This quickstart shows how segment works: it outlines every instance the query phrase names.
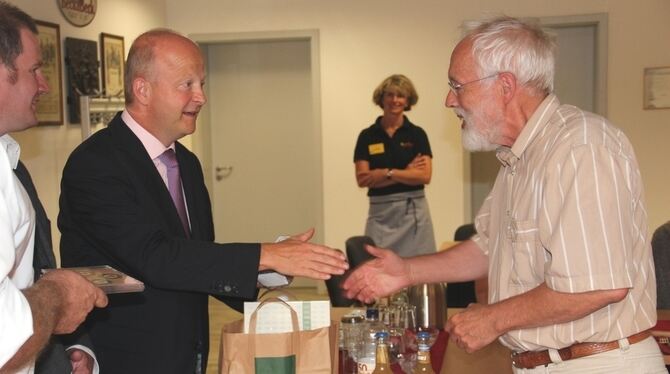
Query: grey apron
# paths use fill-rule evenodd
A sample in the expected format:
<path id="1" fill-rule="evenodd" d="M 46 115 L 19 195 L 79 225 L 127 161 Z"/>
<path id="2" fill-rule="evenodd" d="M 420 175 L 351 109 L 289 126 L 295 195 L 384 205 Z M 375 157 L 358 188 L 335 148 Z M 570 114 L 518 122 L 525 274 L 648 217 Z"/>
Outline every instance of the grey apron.
<path id="1" fill-rule="evenodd" d="M 392 194 L 381 196 L 370 196 L 369 214 L 366 224 L 365 235 L 371 237 L 378 247 L 391 249 L 402 257 L 407 257 L 436 252 L 436 247 L 430 214 L 424 191 L 420 190 Z"/>

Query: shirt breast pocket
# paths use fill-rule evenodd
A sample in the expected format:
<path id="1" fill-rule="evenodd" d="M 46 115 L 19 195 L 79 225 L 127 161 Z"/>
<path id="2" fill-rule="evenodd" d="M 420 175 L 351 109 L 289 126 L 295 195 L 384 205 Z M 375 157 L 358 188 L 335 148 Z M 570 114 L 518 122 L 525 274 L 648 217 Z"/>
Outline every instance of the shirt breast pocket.
<path id="1" fill-rule="evenodd" d="M 544 267 L 545 261 L 543 253 L 539 244 L 539 237 L 538 226 L 536 220 L 524 220 L 522 221 L 512 220 L 508 228 L 508 238 L 512 251 L 512 262 L 510 278 L 511 286 L 515 288 L 520 288 L 524 291 L 535 287 L 544 281 Z"/>

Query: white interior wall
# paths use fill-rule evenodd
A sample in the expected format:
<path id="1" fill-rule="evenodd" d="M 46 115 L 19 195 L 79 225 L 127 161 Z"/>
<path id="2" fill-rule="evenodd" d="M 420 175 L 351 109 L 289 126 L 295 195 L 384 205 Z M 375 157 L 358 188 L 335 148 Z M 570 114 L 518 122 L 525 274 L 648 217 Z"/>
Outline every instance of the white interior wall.
<path id="1" fill-rule="evenodd" d="M 126 51 L 133 39 L 145 29 L 166 25 L 186 33 L 209 33 L 309 29 L 320 29 L 321 63 L 325 232 L 326 244 L 342 248 L 345 237 L 362 231 L 367 208 L 365 192 L 357 188 L 354 181 L 352 159 L 354 142 L 359 131 L 370 123 L 379 112 L 370 101 L 371 91 L 385 76 L 397 72 L 405 73 L 416 83 L 421 101 L 408 116 L 429 133 L 435 155 L 434 177 L 428 191 L 438 241 L 449 240 L 455 228 L 467 218 L 465 211 L 469 208 L 466 182 L 469 171 L 465 171 L 457 121 L 450 111 L 443 109 L 449 54 L 459 37 L 458 25 L 465 19 L 475 19 L 487 14 L 503 12 L 513 16 L 551 16 L 596 13 L 609 13 L 608 100 L 609 118 L 626 132 L 636 148 L 646 188 L 651 230 L 670 218 L 670 201 L 667 197 L 666 160 L 670 159 L 670 148 L 665 144 L 670 137 L 670 110 L 642 111 L 642 72 L 645 67 L 670 65 L 670 50 L 666 47 L 670 34 L 670 3 L 665 0 L 644 0 L 633 2 L 614 0 L 577 1 L 522 0 L 503 2 L 496 0 L 464 1 L 421 0 L 413 3 L 396 0 L 281 0 L 252 0 L 242 1 L 220 0 L 98 0 L 98 14 L 91 24 L 83 28 L 72 27 L 62 18 L 55 1 L 11 0 L 37 19 L 61 24 L 61 38 L 68 36 L 98 40 L 100 31 L 125 36 Z M 23 146 L 22 156 L 30 169 L 48 213 L 55 225 L 58 208 L 59 185 L 62 168 L 69 153 L 80 141 L 79 125 L 30 129 L 15 136 Z M 259 103 L 269 98 L 259 93 Z M 57 231 L 54 225 L 54 239 L 58 243 Z"/>
<path id="2" fill-rule="evenodd" d="M 608 99 L 609 118 L 629 135 L 636 148 L 646 187 L 651 230 L 670 218 L 670 202 L 665 193 L 665 160 L 670 159 L 670 151 L 660 143 L 670 138 L 670 110 L 642 111 L 642 72 L 644 67 L 670 65 L 670 49 L 666 48 L 670 33 L 667 17 L 670 12 L 670 3 L 663 0 L 644 0 L 636 2 L 605 0 L 585 2 L 577 0 L 552 1 L 544 0 L 522 0 L 514 1 L 482 0 L 475 2 L 460 0 L 449 1 L 351 0 L 329 1 L 301 0 L 272 0 L 232 1 L 193 0 L 186 3 L 178 0 L 167 0 L 167 25 L 189 34 L 307 29 L 319 29 L 321 66 L 325 231 L 326 244 L 341 248 L 347 236 L 362 232 L 367 210 L 365 191 L 356 187 L 353 175 L 352 152 L 358 132 L 372 121 L 380 111 L 371 104 L 371 92 L 382 79 L 392 73 L 405 73 L 415 82 L 421 98 L 409 117 L 428 131 L 435 157 L 433 182 L 427 190 L 438 242 L 450 240 L 456 227 L 469 217 L 465 212 L 469 207 L 464 165 L 458 124 L 452 112 L 443 108 L 450 52 L 461 35 L 458 27 L 463 20 L 501 13 L 522 17 L 539 17 L 597 13 L 609 13 Z M 259 92 L 259 102 L 269 98 Z"/>
<path id="3" fill-rule="evenodd" d="M 56 0 L 9 0 L 12 4 L 16 5 L 36 19 L 60 25 L 61 53 L 64 57 L 63 40 L 67 37 L 72 37 L 97 41 L 99 46 L 99 38 L 101 32 L 123 36 L 126 52 L 136 36 L 150 28 L 165 26 L 165 0 L 98 0 L 98 12 L 90 24 L 81 28 L 70 25 L 59 12 Z M 69 116 L 65 110 L 64 115 L 65 124 L 61 126 L 45 126 L 32 128 L 12 135 L 22 145 L 21 157 L 30 171 L 41 199 L 52 222 L 52 233 L 55 248 L 58 255 L 60 237 L 56 224 L 62 170 L 69 154 L 81 141 L 81 130 L 79 125 L 70 125 L 67 121 Z M 67 99 L 67 90 L 62 86 L 64 107 Z M 66 82 L 67 76 L 63 70 L 63 86 Z"/>

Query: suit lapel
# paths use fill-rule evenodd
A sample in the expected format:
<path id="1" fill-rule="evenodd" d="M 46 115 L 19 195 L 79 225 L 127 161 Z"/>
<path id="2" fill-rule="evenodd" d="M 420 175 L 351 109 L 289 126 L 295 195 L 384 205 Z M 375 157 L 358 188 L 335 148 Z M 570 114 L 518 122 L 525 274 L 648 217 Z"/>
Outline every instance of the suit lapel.
<path id="1" fill-rule="evenodd" d="M 40 201 L 30 175 L 23 163 L 20 160 L 15 170 L 15 174 L 24 187 L 31 201 L 35 213 L 36 225 L 35 229 L 34 250 L 33 265 L 35 272 L 35 279 L 39 278 L 41 269 L 48 268 L 56 268 L 56 262 L 53 250 L 50 226 L 50 222 L 46 214 L 45 210 Z"/>

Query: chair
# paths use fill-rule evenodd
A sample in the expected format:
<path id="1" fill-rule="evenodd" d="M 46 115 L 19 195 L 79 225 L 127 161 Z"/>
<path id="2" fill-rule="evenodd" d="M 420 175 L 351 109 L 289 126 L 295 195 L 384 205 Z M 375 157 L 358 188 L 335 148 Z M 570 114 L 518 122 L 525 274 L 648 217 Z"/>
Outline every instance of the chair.
<path id="1" fill-rule="evenodd" d="M 657 309 L 670 309 L 670 220 L 655 230 L 651 242 L 655 267 L 657 290 Z"/>
<path id="2" fill-rule="evenodd" d="M 463 308 L 468 306 L 468 304 L 476 302 L 475 283 L 474 281 L 470 281 L 466 282 L 455 282 L 447 284 L 446 295 L 446 300 L 448 308 Z M 476 232 L 475 225 L 471 223 L 469 224 L 465 224 L 457 228 L 454 235 L 454 241 L 462 241 L 470 239 Z"/>
<path id="3" fill-rule="evenodd" d="M 348 271 L 341 275 L 331 275 L 331 278 L 325 281 L 330 301 L 332 307 L 349 307 L 353 305 L 358 303 L 357 300 L 350 299 L 344 296 L 343 288 L 341 288 L 341 284 L 348 275 L 349 271 Z"/>
<path id="4" fill-rule="evenodd" d="M 370 237 L 366 236 L 353 236 L 346 240 L 345 244 L 347 257 L 352 270 L 361 264 L 366 261 L 374 257 L 366 251 L 365 245 L 375 245 L 374 241 Z"/>
<path id="5" fill-rule="evenodd" d="M 328 289 L 328 296 L 330 299 L 330 304 L 334 307 L 347 307 L 358 303 L 358 301 L 346 298 L 342 289 L 341 284 L 347 277 L 350 271 L 354 269 L 359 265 L 373 257 L 365 249 L 365 245 L 375 245 L 375 242 L 368 236 L 353 236 L 347 240 L 345 244 L 347 252 L 347 258 L 349 261 L 350 270 L 341 275 L 333 275 L 326 282 L 326 289 Z"/>
<path id="6" fill-rule="evenodd" d="M 350 269 L 342 275 L 334 275 L 329 279 L 325 281 L 332 307 L 348 307 L 354 305 L 360 305 L 359 301 L 346 298 L 341 287 L 341 284 L 348 275 L 351 270 L 352 270 L 362 263 L 372 258 L 372 256 L 365 249 L 365 245 L 375 245 L 374 241 L 369 237 L 365 236 L 356 236 L 348 238 L 345 244 L 347 257 L 350 265 Z"/>

